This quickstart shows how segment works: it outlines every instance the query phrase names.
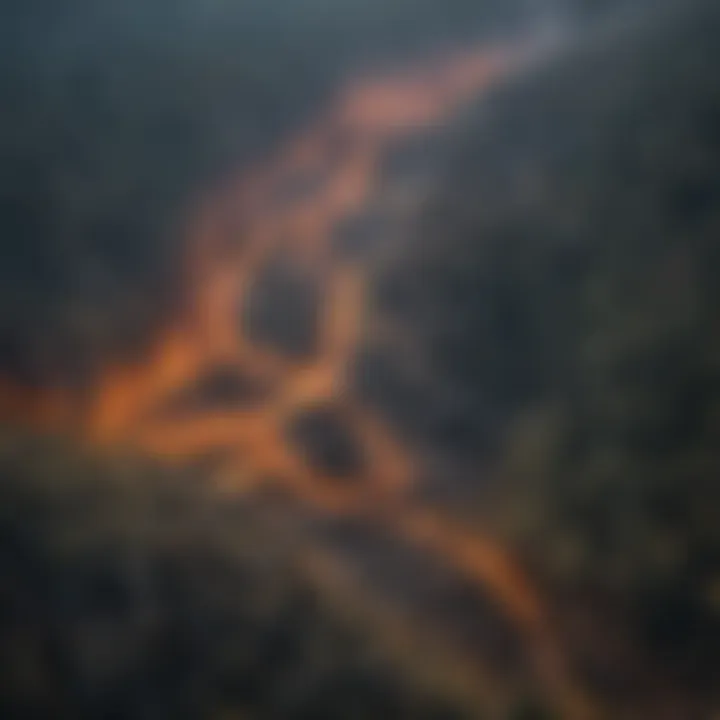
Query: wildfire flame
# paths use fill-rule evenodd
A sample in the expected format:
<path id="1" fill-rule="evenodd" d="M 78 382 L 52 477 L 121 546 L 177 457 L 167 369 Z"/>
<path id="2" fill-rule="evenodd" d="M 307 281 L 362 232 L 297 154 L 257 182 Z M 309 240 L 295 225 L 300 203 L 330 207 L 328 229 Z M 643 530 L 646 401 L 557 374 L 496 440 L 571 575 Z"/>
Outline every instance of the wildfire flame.
<path id="1" fill-rule="evenodd" d="M 350 391 L 349 371 L 375 319 L 366 315 L 366 293 L 373 264 L 372 253 L 350 259 L 337 252 L 335 241 L 341 223 L 360 215 L 381 179 L 383 158 L 397 141 L 447 121 L 464 103 L 488 90 L 523 64 L 529 52 L 512 47 L 469 51 L 393 74 L 349 84 L 319 119 L 268 162 L 246 172 L 203 201 L 189 230 L 186 301 L 183 312 L 161 332 L 140 361 L 107 366 L 84 396 L 91 400 L 84 404 L 67 393 L 24 390 L 10 379 L 0 380 L 0 408 L 5 418 L 49 429 L 74 429 L 93 443 L 128 446 L 172 462 L 186 462 L 216 451 L 224 454 L 223 480 L 235 492 L 249 492 L 268 483 L 279 483 L 295 497 L 324 512 L 361 514 L 383 522 L 406 539 L 438 555 L 491 594 L 527 637 L 538 656 L 539 672 L 567 699 L 574 691 L 552 640 L 544 607 L 519 566 L 499 544 L 411 502 L 407 497 L 417 470 L 411 452 L 393 439 L 393 432 Z M 239 323 L 240 311 L 264 266 L 281 255 L 323 287 L 317 352 L 299 360 L 250 339 Z M 349 423 L 367 458 L 360 477 L 349 483 L 338 483 L 308 463 L 302 453 L 288 442 L 286 425 L 299 412 L 322 403 L 333 403 Z M 252 383 L 272 388 L 261 404 L 190 412 L 158 412 L 184 389 L 195 385 L 217 368 L 236 368 Z M 583 717 L 575 701 L 572 717 Z"/>

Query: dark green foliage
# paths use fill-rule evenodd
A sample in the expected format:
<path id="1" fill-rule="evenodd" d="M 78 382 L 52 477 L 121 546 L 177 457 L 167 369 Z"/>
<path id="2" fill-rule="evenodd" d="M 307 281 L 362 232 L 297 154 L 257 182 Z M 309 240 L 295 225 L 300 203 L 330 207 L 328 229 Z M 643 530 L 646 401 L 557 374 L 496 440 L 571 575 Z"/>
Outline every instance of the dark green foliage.
<path id="1" fill-rule="evenodd" d="M 399 360 L 368 355 L 364 390 L 405 433 L 453 461 L 436 494 L 463 482 L 461 515 L 475 514 L 519 549 L 552 607 L 567 656 L 612 717 L 706 718 L 717 706 L 720 635 L 720 401 L 720 167 L 719 14 L 712 0 L 668 3 L 668 8 L 614 34 L 583 35 L 586 43 L 499 93 L 468 118 L 439 193 L 419 223 L 412 254 L 379 287 L 379 305 L 417 336 L 431 370 L 432 388 L 415 383 Z M 195 2 L 25 2 L 3 6 L 0 93 L 0 368 L 33 378 L 69 380 L 141 344 L 176 302 L 184 213 L 190 198 L 223 173 L 262 156 L 309 114 L 349 70 L 507 21 L 521 3 L 323 0 L 301 2 Z M 216 500 L 197 486 L 197 479 L 122 460 L 101 462 L 12 437 L 0 454 L 0 632 L 3 716 L 106 717 L 352 717 L 454 717 L 455 699 L 436 699 L 403 669 L 371 652 L 369 634 L 329 607 L 295 563 L 292 544 L 254 517 L 259 509 Z M 183 402 L 200 404 L 243 390 L 242 378 L 218 378 Z M 606 3 L 585 0 L 567 4 L 598 17 Z M 544 717 L 542 709 L 530 702 L 517 708 L 519 718 Z"/>
<path id="2" fill-rule="evenodd" d="M 58 445 L 4 434 L 0 456 L 0 642 L 3 669 L 0 675 L 0 713 L 4 717 L 151 718 L 462 718 L 467 716 L 461 699 L 425 686 L 406 669 L 384 656 L 359 624 L 325 599 L 301 567 L 302 536 L 268 525 L 258 507 L 228 500 L 208 491 L 192 473 L 171 473 L 128 459 L 101 460 L 69 452 Z"/>
<path id="3" fill-rule="evenodd" d="M 520 12 L 522 3 L 489 4 L 457 0 L 439 7 L 424 0 L 395 0 L 391 3 L 255 0 L 245 3 L 154 0 L 119 3 L 109 0 L 54 3 L 37 1 L 4 3 L 0 20 L 0 107 L 0 232 L 1 264 L 0 367 L 40 380 L 71 381 L 88 373 L 107 358 L 134 352 L 177 304 L 184 239 L 180 230 L 194 198 L 228 169 L 236 170 L 263 156 L 321 105 L 344 74 L 395 55 L 428 50 L 450 38 L 480 35 Z"/>
<path id="4" fill-rule="evenodd" d="M 582 648 L 591 675 L 602 665 L 606 683 L 635 672 L 634 692 L 653 687 L 651 678 L 666 677 L 663 696 L 689 689 L 694 701 L 715 693 L 720 663 L 720 607 L 718 600 L 720 469 L 720 370 L 718 348 L 720 254 L 720 90 L 717 83 L 720 59 L 716 36 L 720 15 L 712 3 L 700 3 L 619 33 L 612 44 L 592 41 L 551 67 L 502 91 L 469 120 L 440 197 L 427 210 L 417 254 L 386 280 L 395 295 L 384 304 L 405 326 L 414 324 L 438 376 L 491 417 L 492 445 L 482 429 L 466 439 L 474 462 L 491 466 L 476 493 L 481 515 L 512 537 L 558 598 L 558 607 L 572 608 L 589 602 L 598 627 L 615 627 L 612 643 L 569 630 L 569 643 Z"/>

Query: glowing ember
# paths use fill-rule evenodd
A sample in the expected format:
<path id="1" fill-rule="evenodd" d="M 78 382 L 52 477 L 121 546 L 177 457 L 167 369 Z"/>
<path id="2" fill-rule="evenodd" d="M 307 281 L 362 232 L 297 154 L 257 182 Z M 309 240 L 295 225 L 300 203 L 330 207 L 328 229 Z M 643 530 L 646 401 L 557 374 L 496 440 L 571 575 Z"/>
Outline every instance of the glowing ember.
<path id="1" fill-rule="evenodd" d="M 519 568 L 497 544 L 414 505 L 407 496 L 415 475 L 413 455 L 394 440 L 390 429 L 351 393 L 348 373 L 374 318 L 365 316 L 365 295 L 373 262 L 372 252 L 343 258 L 333 245 L 343 223 L 361 214 L 381 178 L 381 162 L 395 142 L 448 120 L 463 103 L 479 95 L 520 66 L 529 53 L 506 48 L 468 52 L 407 71 L 349 85 L 319 120 L 263 166 L 244 173 L 215 196 L 205 199 L 190 232 L 185 310 L 162 331 L 140 362 L 106 367 L 92 388 L 83 392 L 89 403 L 66 394 L 24 390 L 7 380 L 0 384 L 0 411 L 11 420 L 52 429 L 74 427 L 81 436 L 97 443 L 127 446 L 173 462 L 186 462 L 221 450 L 225 463 L 221 475 L 225 488 L 244 493 L 269 482 L 279 483 L 297 498 L 325 512 L 361 514 L 382 522 L 405 538 L 441 557 L 491 593 L 523 632 L 538 657 L 539 673 L 570 701 L 571 687 L 553 646 L 542 606 Z M 317 348 L 311 357 L 294 358 L 250 340 L 241 325 L 242 309 L 262 271 L 278 256 L 297 267 L 322 288 Z M 335 482 L 307 462 L 307 457 L 288 441 L 287 428 L 295 417 L 322 404 L 337 407 L 364 457 L 352 482 Z M 220 368 L 271 388 L 263 402 L 239 403 L 237 408 L 199 404 L 190 412 L 159 412 L 181 393 L 191 391 Z M 228 217 L 242 218 L 239 237 L 228 237 Z M 582 717 L 575 702 L 572 717 Z"/>

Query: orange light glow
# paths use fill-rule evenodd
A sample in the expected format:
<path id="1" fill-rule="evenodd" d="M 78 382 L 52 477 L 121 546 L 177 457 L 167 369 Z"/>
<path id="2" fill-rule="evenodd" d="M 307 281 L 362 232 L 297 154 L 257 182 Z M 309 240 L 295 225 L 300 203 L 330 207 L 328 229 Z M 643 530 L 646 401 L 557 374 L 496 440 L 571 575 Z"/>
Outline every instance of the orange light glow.
<path id="1" fill-rule="evenodd" d="M 179 464 L 222 450 L 225 461 L 222 476 L 225 490 L 237 476 L 237 491 L 250 491 L 264 483 L 279 483 L 291 494 L 323 512 L 371 515 L 386 522 L 394 533 L 436 554 L 493 595 L 501 607 L 545 657 L 553 655 L 553 674 L 564 676 L 555 657 L 543 607 L 517 563 L 491 539 L 464 530 L 416 505 L 408 498 L 419 459 L 394 439 L 391 429 L 352 395 L 348 374 L 374 319 L 367 316 L 366 292 L 374 258 L 340 258 L 333 245 L 340 224 L 362 213 L 382 177 L 381 162 L 395 142 L 446 121 L 466 102 L 482 94 L 513 71 L 519 60 L 515 48 L 466 52 L 401 73 L 348 85 L 319 119 L 261 167 L 244 171 L 213 197 L 204 198 L 189 237 L 186 299 L 183 311 L 157 337 L 140 361 L 105 367 L 93 386 L 82 393 L 89 402 L 64 395 L 26 391 L 9 381 L 0 383 L 0 413 L 12 421 L 74 431 L 96 444 L 130 447 Z M 277 255 L 285 256 L 319 282 L 323 290 L 318 349 L 313 358 L 293 359 L 251 341 L 241 330 L 238 313 L 260 270 Z M 349 420 L 367 458 L 361 476 L 348 483 L 337 483 L 310 467 L 303 456 L 289 445 L 285 428 L 294 415 L 319 403 L 334 403 Z M 158 412 L 168 401 L 218 366 L 236 367 L 246 376 L 272 385 L 270 397 L 258 407 L 175 413 Z M 239 237 L 228 237 L 226 217 L 241 217 Z M 283 193 L 283 189 L 305 183 L 306 192 Z"/>

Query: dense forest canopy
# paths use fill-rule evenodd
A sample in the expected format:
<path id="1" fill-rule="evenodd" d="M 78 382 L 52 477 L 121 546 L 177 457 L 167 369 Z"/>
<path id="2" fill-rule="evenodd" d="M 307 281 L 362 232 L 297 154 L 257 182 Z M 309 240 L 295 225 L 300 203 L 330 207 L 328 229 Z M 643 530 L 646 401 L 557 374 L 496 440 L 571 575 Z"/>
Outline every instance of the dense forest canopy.
<path id="1" fill-rule="evenodd" d="M 0 412 L 0 667 L 0 713 L 9 717 L 226 718 L 599 718 L 713 720 L 720 709 L 720 495 L 720 367 L 718 278 L 720 271 L 720 12 L 712 0 L 511 0 L 296 0 L 27 1 L 6 3 L 0 13 Z M 502 80 L 455 116 L 386 159 L 386 175 L 419 170 L 432 177 L 407 223 L 385 226 L 371 215 L 355 229 L 361 249 L 386 242 L 392 252 L 371 278 L 369 312 L 385 320 L 402 343 L 369 336 L 348 368 L 345 391 L 379 414 L 411 454 L 418 472 L 408 496 L 393 504 L 371 495 L 370 511 L 350 517 L 303 504 L 280 484 L 252 493 L 217 492 L 213 483 L 228 447 L 175 464 L 121 447 L 100 449 L 87 438 L 41 437 L 4 410 L 10 387 L 72 385 L 81 394 L 103 368 L 142 354 L 184 302 L 189 224 L 199 205 L 229 178 L 263 162 L 325 109 L 351 80 L 464 47 L 488 47 L 544 33 L 562 38 L 555 51 Z M 333 467 L 343 488 L 363 461 L 343 415 L 312 406 L 286 432 L 315 462 Z M 308 355 L 303 327 L 321 305 L 280 274 L 267 282 L 258 275 L 257 336 L 290 325 L 290 355 Z M 201 412 L 205 404 L 263 403 L 265 389 L 222 369 L 164 412 Z M 390 180 L 377 189 L 378 205 L 394 203 Z M 462 574 L 479 557 L 484 586 Z"/>
<path id="2" fill-rule="evenodd" d="M 441 196 L 427 207 L 413 255 L 385 279 L 384 303 L 416 329 L 433 361 L 433 372 L 465 400 L 456 414 L 434 413 L 436 424 L 417 428 L 435 437 L 451 422 L 453 440 L 464 439 L 471 466 L 488 468 L 474 480 L 478 515 L 515 533 L 558 592 L 597 598 L 596 613 L 623 616 L 625 641 L 665 663 L 695 687 L 711 687 L 718 677 L 716 589 L 720 542 L 717 520 L 718 368 L 717 344 L 720 207 L 720 98 L 714 73 L 719 58 L 715 40 L 716 11 L 707 5 L 702 13 L 674 16 L 671 33 L 662 24 L 642 37 L 621 35 L 612 46 L 578 51 L 575 63 L 554 67 L 503 92 L 470 118 L 447 168 Z M 611 683 L 613 662 L 583 639 L 581 651 Z M 394 382 L 403 383 L 401 367 Z"/>
<path id="3" fill-rule="evenodd" d="M 78 1 L 69 3 L 32 2 L 10 3 L 2 11 L 2 103 L 0 219 L 5 247 L 1 281 L 8 309 L 1 322 L 2 365 L 40 379 L 67 382 L 91 370 L 100 360 L 146 342 L 151 329 L 176 301 L 181 215 L 200 188 L 223 171 L 259 157 L 312 113 L 345 76 L 395 57 L 425 55 L 445 45 L 482 38 L 548 19 L 565 21 L 590 11 L 593 3 L 507 2 L 396 0 L 385 2 L 306 0 L 302 2 L 199 2 L 195 0 L 115 3 Z M 26 326 L 43 327 L 43 333 L 26 333 Z"/>

